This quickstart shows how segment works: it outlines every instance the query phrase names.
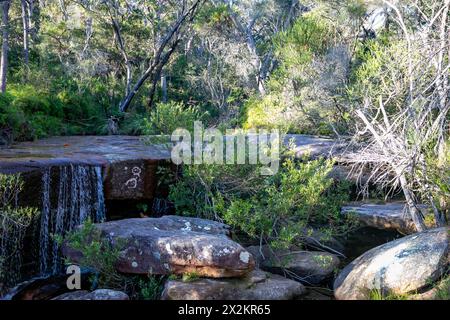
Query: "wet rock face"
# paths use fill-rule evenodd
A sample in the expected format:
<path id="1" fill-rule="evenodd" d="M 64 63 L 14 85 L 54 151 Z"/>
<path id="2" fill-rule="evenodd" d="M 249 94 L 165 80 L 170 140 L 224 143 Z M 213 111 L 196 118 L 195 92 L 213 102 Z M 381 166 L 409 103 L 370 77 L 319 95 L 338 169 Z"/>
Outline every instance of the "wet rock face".
<path id="1" fill-rule="evenodd" d="M 73 292 L 69 292 L 56 297 L 51 300 L 130 300 L 127 294 L 123 292 L 107 289 L 98 289 L 91 292 L 83 290 L 78 290 Z"/>
<path id="2" fill-rule="evenodd" d="M 362 225 L 384 230 L 396 230 L 404 234 L 409 234 L 414 233 L 416 229 L 412 221 L 407 214 L 405 207 L 405 203 L 401 202 L 391 202 L 393 203 L 381 204 L 357 204 L 345 206 L 342 209 L 342 213 L 353 213 L 362 224 Z M 426 206 L 421 206 L 420 209 L 426 209 Z"/>
<path id="3" fill-rule="evenodd" d="M 200 279 L 190 282 L 185 282 L 178 280 L 170 280 L 166 282 L 162 297 L 163 300 L 291 300 L 303 295 L 306 291 L 305 287 L 298 282 L 284 278 L 284 277 L 264 272 L 260 270 L 255 270 L 242 279 Z"/>
<path id="4" fill-rule="evenodd" d="M 255 264 L 252 255 L 241 246 L 227 237 L 229 230 L 228 226 L 217 222 L 195 218 L 188 218 L 173 216 L 166 216 L 161 218 L 128 219 L 98 224 L 96 226 L 103 236 L 114 245 L 120 246 L 121 252 L 116 267 L 118 271 L 131 274 L 155 274 L 166 275 L 193 272 L 200 276 L 213 277 L 228 277 L 243 276 L 252 270 Z M 80 259 L 80 254 L 65 245 L 62 252 L 76 262 Z"/>
<path id="5" fill-rule="evenodd" d="M 266 271 L 294 278 L 307 284 L 319 284 L 330 279 L 333 275 L 340 262 L 339 258 L 331 253 L 315 251 L 296 251 L 278 250 L 274 251 L 270 250 L 268 246 L 253 246 L 245 248 L 256 258 L 258 267 Z"/>
<path id="6" fill-rule="evenodd" d="M 157 185 L 156 173 L 158 165 L 158 161 L 146 160 L 134 160 L 130 161 L 116 162 L 109 165 L 106 170 L 105 179 L 105 198 L 109 200 L 133 199 L 137 200 L 142 199 L 152 199 Z"/>
<path id="7" fill-rule="evenodd" d="M 99 167 L 103 168 L 104 176 L 105 197 L 112 200 L 119 199 L 152 199 L 158 182 L 156 172 L 159 165 L 166 166 L 170 160 L 170 149 L 160 145 L 147 145 L 140 137 L 124 136 L 66 136 L 64 137 L 56 137 L 29 142 L 18 143 L 9 148 L 0 148 L 0 173 L 21 173 L 25 179 L 26 185 L 24 195 L 25 199 L 36 197 L 36 192 L 27 187 L 36 183 L 27 184 L 28 180 L 33 179 L 43 171 L 66 166 L 80 166 Z M 31 201 L 28 205 L 35 203 Z"/>
<path id="8" fill-rule="evenodd" d="M 334 283 L 335 297 L 340 300 L 367 299 L 371 290 L 377 290 L 384 294 L 394 294 L 398 295 L 412 293 L 428 287 L 445 273 L 449 265 L 449 228 L 437 228 L 405 237 L 385 244 L 368 251 L 356 259 L 342 270 Z"/>

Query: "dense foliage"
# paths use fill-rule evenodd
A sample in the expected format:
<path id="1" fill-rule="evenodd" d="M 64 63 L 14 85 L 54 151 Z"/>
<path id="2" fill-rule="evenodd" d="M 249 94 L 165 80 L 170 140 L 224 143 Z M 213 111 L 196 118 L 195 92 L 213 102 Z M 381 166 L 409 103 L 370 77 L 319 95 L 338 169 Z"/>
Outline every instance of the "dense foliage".
<path id="1" fill-rule="evenodd" d="M 245 233 L 248 237 L 269 243 L 274 246 L 281 247 L 288 247 L 292 245 L 302 246 L 302 238 L 309 229 L 319 231 L 323 235 L 330 237 L 343 235 L 356 225 L 351 215 L 346 216 L 340 215 L 340 208 L 348 199 L 348 187 L 345 183 L 334 181 L 330 175 L 333 165 L 332 161 L 323 159 L 313 160 L 306 158 L 301 161 L 287 157 L 276 175 L 268 177 L 259 176 L 258 167 L 252 166 L 229 165 L 225 166 L 213 165 L 194 165 L 185 167 L 183 178 L 172 187 L 169 198 L 173 201 L 178 212 L 187 215 L 193 215 L 223 221 Z"/>
<path id="2" fill-rule="evenodd" d="M 21 272 L 21 260 L 22 256 L 21 251 L 23 248 L 23 240 L 26 233 L 26 229 L 37 215 L 37 211 L 35 208 L 21 207 L 17 205 L 18 196 L 23 187 L 23 183 L 19 175 L 6 175 L 0 174 L 0 294 L 20 280 Z"/>

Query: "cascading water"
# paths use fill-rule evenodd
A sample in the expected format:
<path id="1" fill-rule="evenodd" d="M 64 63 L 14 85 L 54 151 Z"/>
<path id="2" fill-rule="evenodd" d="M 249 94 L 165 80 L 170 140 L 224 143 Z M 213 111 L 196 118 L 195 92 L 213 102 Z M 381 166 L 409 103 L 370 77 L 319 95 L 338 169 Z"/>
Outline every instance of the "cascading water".
<path id="1" fill-rule="evenodd" d="M 174 209 L 174 208 L 172 204 L 169 200 L 162 198 L 154 198 L 152 208 L 152 213 L 156 215 L 165 215 L 172 214 Z"/>
<path id="2" fill-rule="evenodd" d="M 95 166 L 73 165 L 59 167 L 59 177 L 57 187 L 52 185 L 52 172 L 58 168 L 49 168 L 43 173 L 42 180 L 42 213 L 40 222 L 39 243 L 39 270 L 41 274 L 54 274 L 59 272 L 61 268 L 62 262 L 59 252 L 59 244 L 54 240 L 54 235 L 64 235 L 69 231 L 89 219 L 95 222 L 101 222 L 105 220 L 105 207 L 103 189 L 103 180 L 101 167 Z"/>

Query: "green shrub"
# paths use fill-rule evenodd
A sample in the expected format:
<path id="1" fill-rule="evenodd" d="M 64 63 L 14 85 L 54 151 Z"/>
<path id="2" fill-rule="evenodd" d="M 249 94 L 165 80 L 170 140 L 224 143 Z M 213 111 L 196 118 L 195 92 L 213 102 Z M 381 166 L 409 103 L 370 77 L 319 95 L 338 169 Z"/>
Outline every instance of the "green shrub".
<path id="1" fill-rule="evenodd" d="M 198 280 L 200 277 L 198 273 L 194 272 L 187 272 L 189 273 L 184 273 L 182 276 L 182 281 L 185 282 L 192 282 Z"/>
<path id="2" fill-rule="evenodd" d="M 440 300 L 450 300 L 450 275 L 445 276 L 436 287 L 436 298 Z"/>
<path id="3" fill-rule="evenodd" d="M 337 83 L 331 84 L 328 78 L 333 77 L 340 79 L 345 69 L 345 59 L 341 59 L 341 52 L 335 52 L 330 49 L 334 32 L 329 21 L 323 18 L 319 10 L 313 10 L 298 19 L 291 28 L 284 32 L 278 33 L 273 40 L 278 66 L 272 73 L 266 84 L 267 94 L 262 97 L 252 97 L 245 102 L 243 124 L 244 128 L 278 128 L 288 133 L 326 134 L 334 134 L 331 123 L 336 127 L 337 120 L 335 116 L 336 92 Z"/>
<path id="4" fill-rule="evenodd" d="M 71 91 L 67 89 L 64 89 L 58 93 L 54 93 L 40 90 L 30 85 L 17 85 L 13 84 L 8 86 L 8 92 L 4 94 L 0 94 L 0 135 L 8 142 L 15 140 L 19 141 L 36 139 L 54 135 L 97 134 L 105 133 L 104 126 L 106 122 L 103 112 L 89 92 L 81 93 L 76 90 Z"/>
<path id="5" fill-rule="evenodd" d="M 171 134 L 178 128 L 183 128 L 193 132 L 194 122 L 203 118 L 206 114 L 200 114 L 194 106 L 186 106 L 181 103 L 175 102 L 170 102 L 168 103 L 160 103 L 156 104 L 155 109 L 151 111 L 149 119 L 150 130 L 152 134 Z"/>
<path id="6" fill-rule="evenodd" d="M 207 164 L 202 164 L 198 165 L 184 165 L 182 178 L 170 187 L 169 200 L 173 202 L 178 213 L 187 216 L 195 216 L 212 219 L 220 219 L 216 204 L 216 195 L 221 194 L 225 197 L 237 196 L 246 197 L 253 195 L 260 191 L 264 188 L 264 177 L 259 175 L 258 167 L 251 165 L 229 165 Z"/>
<path id="7" fill-rule="evenodd" d="M 9 91 L 14 98 L 12 105 L 19 109 L 23 110 L 24 113 L 28 115 L 35 114 L 40 114 L 53 116 L 58 117 L 63 117 L 63 111 L 60 104 L 52 104 L 49 98 L 49 93 L 40 91 L 33 87 L 28 85 L 20 85 L 22 86 L 14 85 Z"/>
<path id="8" fill-rule="evenodd" d="M 37 209 L 25 207 L 18 207 L 16 202 L 18 195 L 23 188 L 23 182 L 20 175 L 8 175 L 0 174 L 0 242 L 0 295 L 8 288 L 16 284 L 21 278 L 21 252 L 26 230 L 38 213 Z"/>
<path id="9" fill-rule="evenodd" d="M 66 236 L 65 240 L 70 247 L 78 251 L 82 254 L 82 257 L 78 264 L 83 267 L 96 270 L 98 273 L 98 286 L 102 288 L 109 288 L 123 290 L 126 280 L 122 275 L 117 272 L 115 265 L 118 259 L 120 251 L 120 243 L 113 246 L 101 236 L 100 232 L 96 229 L 92 221 L 88 220 L 79 228 L 73 231 Z M 67 264 L 73 264 L 73 261 L 67 260 Z M 62 239 L 57 239 L 61 245 Z"/>
<path id="10" fill-rule="evenodd" d="M 169 198 L 174 204 L 176 209 L 179 214 L 222 220 L 251 237 L 263 239 L 274 246 L 285 247 L 298 242 L 305 228 L 312 227 L 329 236 L 341 235 L 349 231 L 357 223 L 351 215 L 343 217 L 340 213 L 341 205 L 348 200 L 348 185 L 344 183 L 337 183 L 329 176 L 334 162 L 330 160 L 309 160 L 299 161 L 288 158 L 284 162 L 278 173 L 272 177 L 260 176 L 258 167 L 249 165 L 198 165 L 186 166 L 181 179 L 171 187 Z"/>
<path id="11" fill-rule="evenodd" d="M 32 135 L 31 134 L 29 123 L 27 121 L 26 116 L 22 110 L 16 106 L 12 104 L 13 98 L 9 93 L 0 94 L 0 138 L 2 137 L 8 144 L 14 140 L 23 140 Z"/>
<path id="12" fill-rule="evenodd" d="M 140 280 L 139 283 L 139 294 L 138 298 L 144 300 L 157 300 L 160 298 L 163 287 L 162 284 L 162 278 L 161 278 L 155 276 L 149 275 L 147 279 L 145 280 Z"/>
<path id="13" fill-rule="evenodd" d="M 153 129 L 148 116 L 146 113 L 138 113 L 136 112 L 125 115 L 125 117 L 121 124 L 120 129 L 120 134 L 131 135 L 149 135 L 153 133 Z"/>
<path id="14" fill-rule="evenodd" d="M 288 159 L 283 163 L 281 171 L 271 179 L 263 191 L 247 199 L 235 198 L 228 202 L 221 200 L 217 201 L 220 205 L 219 209 L 227 223 L 242 230 L 252 237 L 264 239 L 273 246 L 285 248 L 297 243 L 305 228 L 313 227 L 330 236 L 340 235 L 348 231 L 354 224 L 353 217 L 341 217 L 340 210 L 343 203 L 348 200 L 348 186 L 334 182 L 330 175 L 333 165 L 333 161 L 323 159 L 301 162 Z"/>

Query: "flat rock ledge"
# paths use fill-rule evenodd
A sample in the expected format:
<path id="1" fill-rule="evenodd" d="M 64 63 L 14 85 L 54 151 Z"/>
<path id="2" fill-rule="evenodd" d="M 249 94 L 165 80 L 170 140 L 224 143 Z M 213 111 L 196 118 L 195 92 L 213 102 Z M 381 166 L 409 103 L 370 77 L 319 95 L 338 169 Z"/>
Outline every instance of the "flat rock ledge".
<path id="1" fill-rule="evenodd" d="M 163 275 L 193 273 L 199 276 L 216 278 L 229 277 L 242 277 L 254 269 L 255 264 L 253 256 L 240 245 L 227 237 L 230 231 L 228 225 L 208 220 L 176 216 L 165 216 L 160 218 L 154 218 L 128 219 L 95 224 L 95 229 L 99 231 L 101 236 L 113 245 L 119 247 L 120 253 L 116 268 L 120 272 L 130 274 L 154 274 Z M 81 253 L 71 248 L 66 244 L 62 248 L 64 255 L 74 262 L 79 262 L 81 258 Z"/>
<path id="2" fill-rule="evenodd" d="M 403 234 L 411 234 L 417 231 L 411 219 L 408 217 L 404 202 L 390 202 L 392 203 L 379 204 L 361 203 L 357 203 L 345 206 L 341 210 L 342 214 L 354 213 L 362 225 L 384 230 L 395 230 Z M 427 206 L 421 204 L 420 208 L 426 210 Z"/>
<path id="3" fill-rule="evenodd" d="M 170 280 L 166 282 L 162 297 L 163 300 L 291 300 L 299 297 L 306 293 L 305 287 L 298 282 L 276 275 L 264 272 L 260 270 L 254 270 L 244 278 L 238 279 L 200 279 L 189 282 L 184 282 L 180 280 Z"/>
<path id="4" fill-rule="evenodd" d="M 54 298 L 51 300 L 129 300 L 129 296 L 124 292 L 107 289 L 98 289 L 91 292 L 84 290 L 79 290 L 71 292 L 65 293 Z"/>
<path id="5" fill-rule="evenodd" d="M 402 238 L 371 249 L 356 259 L 342 270 L 334 282 L 334 293 L 337 300 L 360 300 L 368 299 L 372 291 L 386 295 L 392 294 L 397 295 L 414 294 L 426 289 L 441 278 L 449 269 L 449 228 L 444 227 L 429 230 Z"/>

